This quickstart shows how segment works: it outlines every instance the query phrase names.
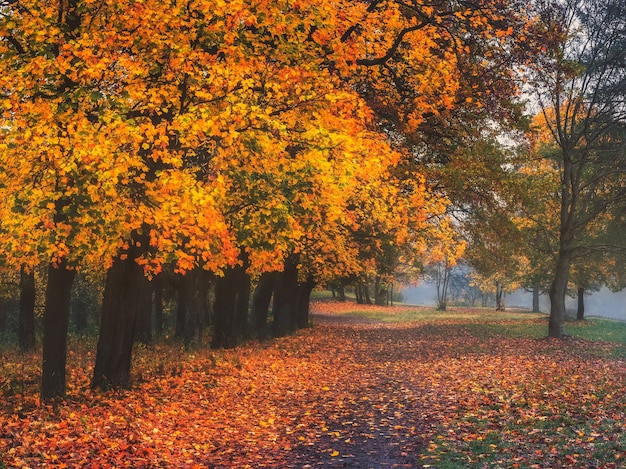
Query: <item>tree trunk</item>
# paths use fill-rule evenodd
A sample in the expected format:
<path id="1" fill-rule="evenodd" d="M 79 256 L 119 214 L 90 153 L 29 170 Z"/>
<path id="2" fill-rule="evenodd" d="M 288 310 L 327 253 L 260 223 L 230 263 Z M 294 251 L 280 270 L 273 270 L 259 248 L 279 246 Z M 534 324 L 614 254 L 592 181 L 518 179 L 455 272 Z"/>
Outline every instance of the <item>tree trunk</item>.
<path id="1" fill-rule="evenodd" d="M 247 325 L 241 322 L 247 322 L 247 314 L 249 306 L 250 286 L 250 278 L 246 271 L 246 266 L 238 265 L 232 268 L 227 269 L 222 277 L 217 277 L 214 284 L 215 290 L 214 313 L 214 331 L 211 347 L 216 348 L 231 348 L 237 345 L 247 329 Z"/>
<path id="2" fill-rule="evenodd" d="M 204 278 L 202 269 L 197 267 L 185 274 L 182 280 L 182 285 L 181 294 L 185 296 L 184 305 L 184 344 L 186 351 L 201 344 L 202 320 L 204 316 L 204 309 L 203 302 L 207 300 L 205 295 L 206 289 L 203 288 L 202 282 Z"/>
<path id="3" fill-rule="evenodd" d="M 295 330 L 297 325 L 296 320 L 297 298 L 298 280 L 297 261 L 297 256 L 291 255 L 285 261 L 284 266 L 284 270 L 278 274 L 274 293 L 273 310 L 273 330 L 274 336 L 279 337 L 287 335 Z"/>
<path id="4" fill-rule="evenodd" d="M 2 340 L 2 335 L 6 332 L 8 315 L 9 305 L 10 301 L 5 298 L 0 298 L 0 340 Z"/>
<path id="5" fill-rule="evenodd" d="M 363 298 L 364 304 L 371 305 L 372 305 L 372 301 L 369 292 L 369 288 L 368 283 L 366 278 L 362 283 L 363 293 Z"/>
<path id="6" fill-rule="evenodd" d="M 66 261 L 62 260 L 57 267 L 50 264 L 48 268 L 48 277 L 45 295 L 45 301 L 43 323 L 43 355 L 41 395 L 42 399 L 61 397 L 65 395 L 66 379 L 66 366 L 67 336 L 70 312 L 71 292 L 76 270 L 68 268 Z"/>
<path id="7" fill-rule="evenodd" d="M 442 311 L 447 311 L 447 296 L 450 274 L 452 270 L 444 265 L 440 265 L 436 267 L 438 269 L 437 274 L 437 292 L 438 302 L 437 310 Z"/>
<path id="8" fill-rule="evenodd" d="M 505 311 L 505 307 L 503 299 L 504 293 L 504 289 L 501 283 L 500 282 L 496 282 L 496 311 Z"/>
<path id="9" fill-rule="evenodd" d="M 261 276 L 255 289 L 252 300 L 252 316 L 254 319 L 257 338 L 261 340 L 265 339 L 267 334 L 266 330 L 269 313 L 269 307 L 275 287 L 278 274 L 277 272 L 264 272 Z"/>
<path id="10" fill-rule="evenodd" d="M 101 320 L 94 372 L 91 386 L 105 389 L 109 387 L 120 388 L 128 387 L 130 379 L 132 351 L 139 308 L 144 305 L 144 298 L 150 286 L 141 266 L 137 264 L 136 259 L 141 255 L 148 245 L 147 236 L 134 233 L 133 242 L 129 250 L 116 258 L 108 272 L 103 298 Z"/>
<path id="11" fill-rule="evenodd" d="M 298 285 L 297 296 L 296 327 L 301 329 L 309 326 L 310 298 L 312 290 L 315 286 L 315 282 L 310 279 L 305 282 Z"/>
<path id="12" fill-rule="evenodd" d="M 248 264 L 246 259 L 243 267 L 238 270 L 238 274 L 237 283 L 238 287 L 235 315 L 235 326 L 238 327 L 238 335 L 247 341 L 251 337 L 249 321 L 251 286 L 251 280 L 249 275 L 246 271 Z"/>
<path id="13" fill-rule="evenodd" d="M 345 287 L 344 285 L 340 285 L 337 289 L 338 297 L 338 301 L 343 302 L 347 301 L 346 300 Z"/>
<path id="14" fill-rule="evenodd" d="M 364 303 L 362 290 L 360 281 L 357 281 L 355 288 L 355 295 L 356 303 L 358 304 L 362 304 Z"/>
<path id="15" fill-rule="evenodd" d="M 579 286 L 578 288 L 577 295 L 578 302 L 577 315 L 577 321 L 581 321 L 584 320 L 585 307 L 584 306 L 584 287 Z"/>
<path id="16" fill-rule="evenodd" d="M 164 334 L 165 327 L 164 320 L 163 297 L 163 278 L 162 274 L 158 274 L 152 281 L 153 285 L 154 293 L 153 305 L 154 311 L 155 329 L 156 335 L 160 337 Z"/>
<path id="17" fill-rule="evenodd" d="M 141 296 L 138 298 L 137 319 L 135 337 L 135 341 L 145 345 L 149 345 L 153 343 L 153 329 L 152 312 L 153 294 L 154 286 L 152 282 L 147 280 L 147 287 L 137 294 Z"/>
<path id="18" fill-rule="evenodd" d="M 533 286 L 532 296 L 533 294 L 532 301 L 532 312 L 536 313 L 540 312 L 539 299 L 540 298 L 539 291 L 539 286 L 535 285 L 536 286 Z"/>
<path id="19" fill-rule="evenodd" d="M 35 317 L 34 312 L 36 295 L 34 271 L 27 271 L 23 265 L 20 270 L 20 304 L 19 309 L 18 332 L 19 347 L 22 352 L 26 352 L 33 351 L 36 345 L 35 332 Z"/>
<path id="20" fill-rule="evenodd" d="M 381 283 L 380 277 L 377 276 L 375 284 L 375 304 L 379 306 L 388 306 L 389 301 L 388 300 L 388 291 L 386 287 Z"/>
<path id="21" fill-rule="evenodd" d="M 549 337 L 557 338 L 561 338 L 565 337 L 564 326 L 566 314 L 565 302 L 565 298 L 571 262 L 571 253 L 567 251 L 561 251 L 558 260 L 554 278 L 549 291 L 550 303 L 549 331 L 548 332 Z"/>
<path id="22" fill-rule="evenodd" d="M 187 309 L 186 300 L 187 302 L 187 297 L 185 294 L 185 289 L 184 278 L 180 274 L 176 274 L 175 281 L 175 285 L 177 293 L 177 308 L 176 312 L 175 333 L 175 337 L 179 339 L 184 338 L 185 320 L 185 313 Z"/>

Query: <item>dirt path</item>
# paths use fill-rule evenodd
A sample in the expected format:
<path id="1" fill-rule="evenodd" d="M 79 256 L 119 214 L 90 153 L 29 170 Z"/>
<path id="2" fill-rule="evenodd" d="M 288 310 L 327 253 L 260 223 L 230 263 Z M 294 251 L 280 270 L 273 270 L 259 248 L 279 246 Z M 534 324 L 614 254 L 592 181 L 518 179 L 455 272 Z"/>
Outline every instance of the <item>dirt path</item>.
<path id="1" fill-rule="evenodd" d="M 406 327 L 395 327 L 373 320 L 357 316 L 316 313 L 313 317 L 316 327 L 314 336 L 321 341 L 326 352 L 323 365 L 318 371 L 318 378 L 330 384 L 321 388 L 326 390 L 315 397 L 313 420 L 322 419 L 322 429 L 313 441 L 305 438 L 306 443 L 293 448 L 294 467 L 346 467 L 353 468 L 420 467 L 420 450 L 435 424 L 435 419 L 424 412 L 421 403 L 428 393 L 411 363 L 416 357 L 411 355 L 410 344 L 412 340 Z M 306 360 L 306 353 L 303 349 L 301 359 Z"/>

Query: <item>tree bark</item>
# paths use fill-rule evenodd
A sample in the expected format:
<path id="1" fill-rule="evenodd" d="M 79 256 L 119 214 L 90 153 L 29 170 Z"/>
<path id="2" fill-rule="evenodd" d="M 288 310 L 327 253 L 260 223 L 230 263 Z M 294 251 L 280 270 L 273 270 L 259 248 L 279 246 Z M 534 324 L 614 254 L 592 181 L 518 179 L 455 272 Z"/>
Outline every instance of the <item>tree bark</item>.
<path id="1" fill-rule="evenodd" d="M 504 293 L 504 289 L 501 283 L 500 282 L 496 282 L 496 311 L 505 311 L 505 307 L 503 299 Z"/>
<path id="2" fill-rule="evenodd" d="M 297 296 L 296 326 L 300 329 L 308 327 L 310 323 L 309 319 L 310 305 L 310 297 L 312 291 L 315 286 L 315 282 L 309 278 L 307 281 L 298 285 Z"/>
<path id="3" fill-rule="evenodd" d="M 152 317 L 153 293 L 154 287 L 153 283 L 146 278 L 146 284 L 144 289 L 137 293 L 140 295 L 138 299 L 139 303 L 137 309 L 137 323 L 135 337 L 135 341 L 145 345 L 149 345 L 153 343 L 153 324 Z"/>
<path id="4" fill-rule="evenodd" d="M 252 298 L 252 318 L 254 318 L 255 330 L 257 338 L 261 340 L 265 339 L 267 335 L 267 323 L 269 315 L 269 307 L 275 287 L 278 274 L 277 272 L 265 272 L 260 277 Z"/>
<path id="5" fill-rule="evenodd" d="M 36 344 L 35 331 L 35 316 L 34 312 L 36 295 L 34 271 L 27 271 L 23 265 L 20 270 L 20 300 L 18 326 L 18 339 L 21 352 L 29 352 L 34 350 Z"/>
<path id="6" fill-rule="evenodd" d="M 363 294 L 363 298 L 364 304 L 371 305 L 372 305 L 372 301 L 369 292 L 369 288 L 368 284 L 367 279 L 366 279 L 362 281 Z"/>
<path id="7" fill-rule="evenodd" d="M 204 306 L 203 304 L 206 300 L 206 290 L 202 285 L 204 277 L 202 268 L 196 267 L 185 274 L 182 280 L 182 285 L 181 294 L 185 296 L 183 313 L 184 317 L 184 344 L 186 351 L 201 344 L 202 320 L 204 316 Z"/>
<path id="8" fill-rule="evenodd" d="M 143 298 L 150 286 L 141 266 L 137 264 L 136 260 L 144 251 L 148 245 L 148 237 L 144 234 L 133 233 L 133 241 L 129 250 L 116 258 L 108 272 L 103 299 L 100 329 L 96 355 L 96 361 L 91 386 L 105 389 L 109 387 L 120 388 L 128 387 L 130 379 L 132 351 L 139 308 L 144 304 Z"/>
<path id="9" fill-rule="evenodd" d="M 584 287 L 579 286 L 577 292 L 578 307 L 577 308 L 577 321 L 581 321 L 584 320 L 585 307 L 584 306 L 584 291 L 585 291 Z"/>
<path id="10" fill-rule="evenodd" d="M 355 295 L 356 303 L 359 304 L 363 304 L 364 302 L 363 298 L 363 294 L 360 281 L 357 281 L 355 288 Z"/>
<path id="11" fill-rule="evenodd" d="M 340 285 L 337 289 L 338 297 L 338 301 L 343 302 L 347 301 L 346 300 L 345 287 L 344 285 Z"/>
<path id="12" fill-rule="evenodd" d="M 532 296 L 533 294 L 532 301 L 532 312 L 536 313 L 540 312 L 539 299 L 540 298 L 539 291 L 539 287 L 540 286 L 537 285 L 533 286 Z"/>
<path id="13" fill-rule="evenodd" d="M 156 335 L 160 337 L 163 335 L 165 328 L 164 320 L 163 297 L 163 278 L 162 274 L 159 274 L 152 280 L 154 292 L 153 306 L 154 310 L 155 330 Z"/>
<path id="14" fill-rule="evenodd" d="M 278 274 L 274 293 L 273 312 L 273 332 L 275 337 L 281 337 L 293 332 L 296 328 L 297 291 L 298 285 L 297 256 L 291 255 L 285 261 L 284 266 L 284 270 Z"/>
<path id="15" fill-rule="evenodd" d="M 177 308 L 176 312 L 175 333 L 175 337 L 179 339 L 184 338 L 185 320 L 185 313 L 187 309 L 186 300 L 187 302 L 187 297 L 185 294 L 185 289 L 184 278 L 181 274 L 176 274 L 175 279 L 175 286 L 177 293 Z"/>
<path id="16" fill-rule="evenodd" d="M 50 264 L 48 268 L 48 277 L 45 295 L 45 301 L 43 323 L 43 352 L 42 375 L 41 394 L 42 400 L 65 396 L 66 380 L 66 366 L 67 338 L 70 312 L 71 292 L 76 270 L 68 268 L 66 261 L 62 260 L 57 266 Z"/>
<path id="17" fill-rule="evenodd" d="M 5 298 L 0 298 L 0 335 L 4 334 L 7 328 L 8 310 L 10 309 L 9 305 L 10 301 Z"/>
<path id="18" fill-rule="evenodd" d="M 244 335 L 247 328 L 247 318 L 250 296 L 250 278 L 246 271 L 247 266 L 238 265 L 232 268 L 227 269 L 222 277 L 216 277 L 214 284 L 215 290 L 214 313 L 214 331 L 211 347 L 216 348 L 231 348 L 236 346 Z"/>
<path id="19" fill-rule="evenodd" d="M 566 314 L 565 299 L 572 255 L 570 251 L 561 251 L 558 260 L 554 277 L 549 292 L 551 306 L 550 307 L 549 328 L 548 333 L 549 337 L 558 338 L 565 337 L 564 326 Z"/>

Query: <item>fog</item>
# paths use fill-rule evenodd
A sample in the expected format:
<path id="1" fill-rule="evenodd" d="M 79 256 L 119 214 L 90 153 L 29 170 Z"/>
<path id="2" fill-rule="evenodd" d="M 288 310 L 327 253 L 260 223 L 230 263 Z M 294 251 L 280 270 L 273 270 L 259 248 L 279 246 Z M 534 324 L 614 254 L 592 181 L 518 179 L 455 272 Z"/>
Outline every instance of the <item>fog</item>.
<path id="1" fill-rule="evenodd" d="M 585 296 L 585 317 L 591 316 L 615 319 L 626 321 L 626 289 L 616 294 L 605 288 Z M 435 285 L 424 282 L 417 286 L 406 286 L 401 290 L 405 303 L 435 307 L 437 299 L 437 294 Z M 519 290 L 504 296 L 505 307 L 532 309 L 532 294 L 523 290 Z M 577 298 L 566 297 L 566 307 L 570 315 L 575 316 L 577 307 Z M 540 295 L 540 310 L 547 313 L 550 307 L 548 295 Z"/>

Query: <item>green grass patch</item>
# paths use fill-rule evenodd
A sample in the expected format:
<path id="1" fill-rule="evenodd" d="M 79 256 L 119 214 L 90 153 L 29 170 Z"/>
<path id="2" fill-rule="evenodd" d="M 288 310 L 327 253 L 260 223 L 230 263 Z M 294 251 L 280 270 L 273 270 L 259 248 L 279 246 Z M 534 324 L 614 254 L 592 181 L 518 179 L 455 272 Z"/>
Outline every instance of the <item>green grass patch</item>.
<path id="1" fill-rule="evenodd" d="M 598 341 L 608 341 L 622 344 L 626 344 L 626 322 L 606 319 L 595 318 L 591 318 L 587 320 L 567 323 L 565 327 L 567 333 L 573 336 L 589 340 Z"/>

